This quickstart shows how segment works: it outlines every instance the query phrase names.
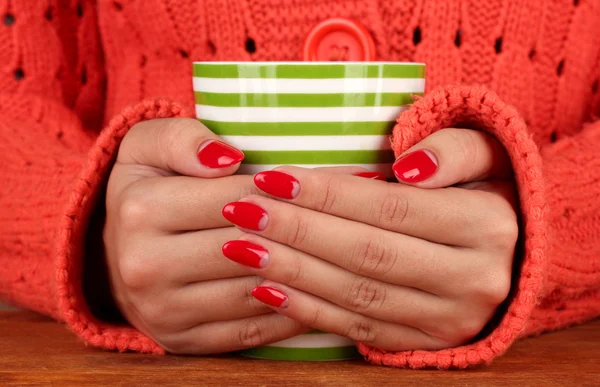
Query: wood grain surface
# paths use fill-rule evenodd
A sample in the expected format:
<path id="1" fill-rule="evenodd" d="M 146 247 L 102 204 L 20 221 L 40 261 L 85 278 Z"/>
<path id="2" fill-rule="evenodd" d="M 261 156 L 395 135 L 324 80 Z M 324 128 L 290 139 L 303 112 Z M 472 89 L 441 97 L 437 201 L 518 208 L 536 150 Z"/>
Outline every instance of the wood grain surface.
<path id="1" fill-rule="evenodd" d="M 85 347 L 66 327 L 40 315 L 24 311 L 0 311 L 0 386 L 263 386 L 454 386 L 491 386 L 514 387 L 529 386 L 552 387 L 576 386 L 580 387 L 600 386 L 600 320 L 565 330 L 519 341 L 508 352 L 489 366 L 483 366 L 468 370 L 450 371 L 428 370 L 405 370 L 371 365 L 361 360 L 341 362 L 314 363 L 308 362 L 281 362 L 249 359 L 235 356 L 204 357 L 156 356 L 130 353 L 120 354 Z"/>

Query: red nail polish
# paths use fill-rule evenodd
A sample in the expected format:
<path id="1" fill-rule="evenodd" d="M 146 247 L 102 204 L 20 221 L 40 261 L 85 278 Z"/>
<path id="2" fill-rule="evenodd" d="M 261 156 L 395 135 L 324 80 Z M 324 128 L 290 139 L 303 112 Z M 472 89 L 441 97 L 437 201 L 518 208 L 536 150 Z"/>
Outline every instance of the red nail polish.
<path id="1" fill-rule="evenodd" d="M 258 231 L 262 231 L 266 228 L 268 220 L 268 215 L 262 208 L 252 203 L 246 202 L 233 202 L 226 205 L 222 210 L 222 215 L 228 220 L 239 227 Z"/>
<path id="2" fill-rule="evenodd" d="M 239 150 L 226 143 L 214 140 L 207 140 L 200 147 L 197 156 L 201 164 L 209 168 L 222 168 L 231 166 L 240 162 L 244 159 L 244 154 Z"/>
<path id="3" fill-rule="evenodd" d="M 372 172 L 369 171 L 365 172 L 361 172 L 353 174 L 355 176 L 357 176 L 369 179 L 386 181 L 384 175 L 378 172 Z"/>
<path id="4" fill-rule="evenodd" d="M 274 288 L 265 286 L 259 286 L 252 290 L 253 297 L 262 302 L 270 306 L 283 308 L 287 307 L 288 301 L 287 295 L 280 291 Z"/>
<path id="5" fill-rule="evenodd" d="M 298 180 L 288 174 L 278 171 L 266 171 L 258 173 L 254 177 L 255 184 L 258 188 L 266 193 L 276 197 L 287 199 L 293 199 L 299 194 L 300 188 Z"/>
<path id="6" fill-rule="evenodd" d="M 431 152 L 423 150 L 419 150 L 408 154 L 398 159 L 393 166 L 393 170 L 397 178 L 402 181 L 410 183 L 416 183 L 424 181 L 433 175 L 436 171 L 438 167 L 437 161 Z"/>
<path id="7" fill-rule="evenodd" d="M 223 255 L 231 260 L 243 265 L 255 268 L 263 268 L 267 266 L 270 261 L 268 251 L 261 246 L 245 240 L 233 240 L 225 243 L 222 247 Z"/>

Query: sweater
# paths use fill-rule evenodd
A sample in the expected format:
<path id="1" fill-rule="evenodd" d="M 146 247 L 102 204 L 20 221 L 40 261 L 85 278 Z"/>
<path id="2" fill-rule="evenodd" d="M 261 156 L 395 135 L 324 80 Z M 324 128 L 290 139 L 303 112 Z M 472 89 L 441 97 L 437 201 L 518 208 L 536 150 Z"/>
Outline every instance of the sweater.
<path id="1" fill-rule="evenodd" d="M 600 0 L 447 0 L 293 0 L 61 0 L 0 1 L 0 299 L 47 315 L 65 323 L 88 345 L 113 350 L 162 354 L 164 350 L 148 337 L 127 324 L 117 324 L 92 312 L 97 306 L 84 290 L 84 270 L 92 260 L 101 260 L 100 250 L 88 241 L 101 236 L 104 188 L 121 139 L 136 122 L 155 118 L 192 116 L 194 104 L 191 82 L 191 61 L 301 61 L 303 40 L 316 24 L 331 17 L 350 17 L 365 26 L 375 41 L 376 61 L 424 61 L 427 65 L 426 93 L 399 117 L 391 140 L 397 155 L 436 130 L 451 126 L 475 128 L 491 133 L 504 145 L 512 161 L 520 202 L 521 242 L 515 260 L 511 294 L 485 330 L 468 345 L 437 351 L 387 352 L 358 343 L 360 352 L 372 363 L 403 367 L 460 368 L 491 361 L 519 338 L 589 320 L 600 314 L 600 140 Z"/>

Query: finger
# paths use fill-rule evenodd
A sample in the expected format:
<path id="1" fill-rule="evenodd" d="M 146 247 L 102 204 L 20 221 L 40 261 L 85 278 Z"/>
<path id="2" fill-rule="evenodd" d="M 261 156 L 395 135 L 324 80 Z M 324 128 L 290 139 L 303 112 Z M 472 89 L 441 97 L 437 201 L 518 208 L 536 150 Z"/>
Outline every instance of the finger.
<path id="1" fill-rule="evenodd" d="M 165 285 L 174 288 L 197 282 L 246 276 L 248 275 L 247 271 L 223 258 L 221 248 L 223 244 L 229 240 L 237 238 L 242 235 L 241 231 L 232 227 L 179 234 L 178 235 L 162 236 L 150 239 L 145 247 L 147 259 L 140 263 L 146 272 L 151 273 L 147 281 L 150 283 L 161 278 Z"/>
<path id="2" fill-rule="evenodd" d="M 144 121 L 135 125 L 126 135 L 120 147 L 117 159 L 117 164 L 138 164 L 188 176 L 209 178 L 230 175 L 236 171 L 243 159 L 243 153 L 222 140 L 197 120 L 185 118 L 159 119 Z"/>
<path id="3" fill-rule="evenodd" d="M 338 266 L 278 243 L 248 233 L 239 239 L 227 242 L 223 247 L 223 254 L 233 261 L 242 264 L 251 273 L 263 278 L 274 281 L 317 296 L 348 310 L 381 320 L 417 327 L 425 331 L 435 331 L 440 321 L 453 312 L 454 304 L 441 297 L 411 287 L 399 286 L 357 275 Z"/>
<path id="4" fill-rule="evenodd" d="M 183 331 L 206 322 L 234 320 L 269 313 L 269 309 L 252 297 L 251 292 L 262 281 L 259 277 L 246 275 L 245 277 L 198 282 L 171 290 L 156 297 L 148 297 L 136 303 L 137 314 L 150 328 L 154 335 L 160 335 Z"/>
<path id="5" fill-rule="evenodd" d="M 134 223 L 141 228 L 151 228 L 160 232 L 176 232 L 209 229 L 229 226 L 220 213 L 222 208 L 227 202 L 238 200 L 246 195 L 260 193 L 254 185 L 250 176 L 235 175 L 212 179 L 201 179 L 184 176 L 174 176 L 163 178 L 155 178 L 145 179 L 129 186 L 126 197 L 118 197 L 120 209 L 117 213 L 123 224 L 130 224 Z M 117 174 L 130 173 L 121 169 Z"/>
<path id="6" fill-rule="evenodd" d="M 502 144 L 490 135 L 480 131 L 450 128 L 435 132 L 402 154 L 393 165 L 394 174 L 401 183 L 409 184 L 424 188 L 438 188 L 451 186 L 459 183 L 489 179 L 508 179 L 512 173 L 512 169 L 509 157 Z"/>
<path id="7" fill-rule="evenodd" d="M 381 321 L 355 313 L 317 297 L 287 286 L 275 282 L 265 281 L 252 292 L 255 297 L 281 314 L 313 328 L 347 337 L 355 341 L 360 342 L 382 349 L 392 351 L 415 350 L 419 349 L 426 350 L 442 349 L 448 345 L 440 340 L 432 337 L 413 327 Z"/>
<path id="8" fill-rule="evenodd" d="M 276 170 L 257 174 L 254 179 L 256 186 L 264 192 L 276 197 L 288 200 L 295 205 L 391 231 L 438 243 L 460 246 L 477 246 L 481 241 L 477 231 L 488 226 L 495 214 L 500 212 L 504 207 L 502 198 L 492 198 L 482 193 L 453 188 L 425 190 L 400 184 L 390 184 L 379 181 L 371 181 L 351 176 L 324 174 L 316 170 L 285 166 Z"/>
<path id="9" fill-rule="evenodd" d="M 255 347 L 279 341 L 292 337 L 311 330 L 293 319 L 276 313 L 270 313 L 262 315 L 227 321 L 217 321 L 198 325 L 186 331 L 170 335 L 160 340 L 161 346 L 171 353 L 196 355 L 222 353 Z"/>
<path id="10" fill-rule="evenodd" d="M 367 225 L 295 206 L 291 204 L 259 196 L 252 196 L 241 202 L 232 203 L 225 207 L 225 215 L 242 230 L 288 246 L 327 261 L 359 275 L 395 284 L 414 287 L 435 294 L 453 295 L 459 287 L 447 278 L 459 281 L 473 274 L 473 270 L 485 264 L 485 259 L 473 262 L 468 256 L 472 251 L 465 249 L 459 250 L 452 247 L 384 230 Z"/>

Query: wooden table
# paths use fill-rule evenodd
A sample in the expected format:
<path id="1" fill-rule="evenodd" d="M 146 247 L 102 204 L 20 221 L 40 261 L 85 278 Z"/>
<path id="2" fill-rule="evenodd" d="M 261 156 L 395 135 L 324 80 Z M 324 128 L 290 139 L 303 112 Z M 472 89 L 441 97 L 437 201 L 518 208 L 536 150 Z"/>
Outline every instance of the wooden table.
<path id="1" fill-rule="evenodd" d="M 0 316 L 0 386 L 229 386 L 458 386 L 495 386 L 510 387 L 533 386 L 547 387 L 560 386 L 600 386 L 600 320 L 566 330 L 520 341 L 505 355 L 489 366 L 464 371 L 406 370 L 370 365 L 362 361 L 318 363 L 302 362 L 280 362 L 250 359 L 231 356 L 217 357 L 183 357 L 112 353 L 84 347 L 65 326 L 31 312 L 15 311 L 1 311 Z"/>

